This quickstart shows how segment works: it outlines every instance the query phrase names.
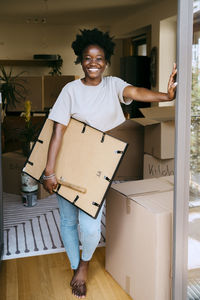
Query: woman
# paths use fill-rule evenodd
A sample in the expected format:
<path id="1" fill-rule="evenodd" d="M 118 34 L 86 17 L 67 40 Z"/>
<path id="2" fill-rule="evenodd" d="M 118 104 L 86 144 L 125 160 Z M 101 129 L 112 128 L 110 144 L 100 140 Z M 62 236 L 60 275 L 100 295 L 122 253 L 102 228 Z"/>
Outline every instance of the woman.
<path id="1" fill-rule="evenodd" d="M 154 92 L 144 88 L 138 88 L 131 85 L 116 77 L 102 77 L 103 73 L 109 63 L 114 50 L 115 45 L 108 33 L 104 33 L 96 29 L 91 30 L 81 30 L 81 34 L 76 36 L 76 40 L 72 44 L 72 48 L 77 56 L 76 63 L 81 63 L 84 74 L 84 77 L 69 83 L 64 87 L 59 96 L 50 113 L 49 118 L 54 121 L 54 127 L 49 147 L 47 163 L 44 174 L 44 186 L 51 194 L 58 184 L 54 172 L 56 158 L 60 148 L 62 138 L 71 116 L 92 126 L 102 131 L 107 131 L 123 123 L 125 120 L 120 103 L 130 104 L 133 100 L 151 102 L 170 101 L 174 99 L 176 86 L 175 77 L 177 71 L 175 63 L 169 80 L 167 93 Z M 72 293 L 79 298 L 84 298 L 86 295 L 86 281 L 89 262 L 100 240 L 100 233 L 102 208 L 96 220 L 94 219 L 58 195 L 61 218 L 61 233 L 64 245 L 74 273 L 70 284 L 72 288 Z M 80 257 L 78 232 L 77 227 L 78 221 L 80 226 L 82 249 L 82 256 Z"/>

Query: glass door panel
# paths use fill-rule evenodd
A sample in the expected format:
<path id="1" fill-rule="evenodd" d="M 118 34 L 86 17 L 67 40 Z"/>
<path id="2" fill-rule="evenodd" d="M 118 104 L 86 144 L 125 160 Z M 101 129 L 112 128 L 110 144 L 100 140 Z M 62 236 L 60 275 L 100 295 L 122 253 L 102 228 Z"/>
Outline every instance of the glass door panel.
<path id="1" fill-rule="evenodd" d="M 192 57 L 192 83 L 191 106 L 191 137 L 190 160 L 190 186 L 189 209 L 189 225 L 188 248 L 188 300 L 195 300 L 200 299 L 200 0 L 193 0 L 193 34 Z"/>

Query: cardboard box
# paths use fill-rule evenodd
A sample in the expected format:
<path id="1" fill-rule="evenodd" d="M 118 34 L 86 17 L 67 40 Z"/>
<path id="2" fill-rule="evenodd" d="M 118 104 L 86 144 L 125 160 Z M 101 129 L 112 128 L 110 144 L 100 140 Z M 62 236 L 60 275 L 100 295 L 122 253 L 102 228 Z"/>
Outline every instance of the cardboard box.
<path id="1" fill-rule="evenodd" d="M 170 180 L 166 180 L 162 178 L 156 178 L 129 182 L 113 185 L 107 196 L 106 213 L 106 269 L 124 290 L 135 300 L 171 300 L 171 284 L 172 280 L 171 276 L 172 250 L 172 219 L 173 197 L 173 186 Z"/>
<path id="2" fill-rule="evenodd" d="M 12 194 L 21 195 L 21 172 L 24 166 L 26 159 L 26 157 L 22 155 L 23 154 L 19 151 L 15 151 L 17 152 L 10 152 L 2 154 L 2 167 L 3 187 L 3 192 L 11 193 Z M 50 194 L 43 188 L 42 184 L 38 184 L 38 199 L 43 199 L 49 196 Z"/>
<path id="3" fill-rule="evenodd" d="M 19 87 L 19 91 L 25 98 L 25 100 L 30 100 L 32 105 L 31 110 L 34 112 L 40 112 L 48 109 L 52 107 L 63 87 L 69 82 L 74 80 L 78 78 L 78 76 L 70 75 L 72 76 L 64 75 L 59 76 L 19 76 L 19 83 L 25 87 L 25 92 Z M 16 103 L 16 107 L 8 105 L 8 111 L 24 111 L 24 102 L 23 100 L 18 103 Z"/>
<path id="4" fill-rule="evenodd" d="M 63 75 L 59 76 L 43 76 L 42 80 L 43 92 L 43 101 L 44 109 L 47 109 L 52 107 L 61 91 L 64 86 L 68 83 L 78 78 L 77 76 L 71 75 Z"/>
<path id="5" fill-rule="evenodd" d="M 21 195 L 21 171 L 24 165 L 26 158 L 19 152 L 10 152 L 6 153 L 2 153 L 2 172 L 3 192 L 11 193 L 12 194 Z"/>
<path id="6" fill-rule="evenodd" d="M 164 176 L 169 176 L 174 175 L 174 159 L 161 159 L 163 160 L 154 157 L 148 154 L 144 154 L 144 160 L 143 173 L 143 177 L 144 179 L 161 177 Z"/>
<path id="7" fill-rule="evenodd" d="M 131 119 L 145 127 L 144 140 L 144 152 L 152 155 L 158 158 L 163 159 L 167 159 L 174 158 L 174 153 L 175 131 L 174 121 L 175 115 L 175 108 L 171 106 L 167 107 L 158 107 L 144 108 L 140 110 L 144 116 L 144 118 Z"/>
<path id="8" fill-rule="evenodd" d="M 144 140 L 144 127 L 135 122 L 131 120 L 127 120 L 122 124 L 111 130 L 106 132 L 110 135 L 119 139 L 129 144 L 126 152 L 115 175 L 114 180 L 134 180 L 143 178 L 143 162 Z"/>
<path id="9" fill-rule="evenodd" d="M 24 130 L 25 126 L 25 119 L 24 117 L 16 116 L 9 116 L 9 115 L 4 118 L 4 120 L 2 128 L 2 134 L 4 137 L 4 145 L 2 145 L 4 149 L 4 152 L 13 152 L 22 149 L 22 142 L 20 138 L 20 133 Z M 46 118 L 45 115 L 43 117 L 42 114 L 38 114 L 38 116 L 34 116 L 35 114 L 31 117 L 31 122 L 38 130 L 42 127 L 44 122 Z"/>
<path id="10" fill-rule="evenodd" d="M 42 77 L 40 76 L 20 76 L 19 79 L 19 83 L 23 85 L 25 87 L 26 91 L 24 92 L 21 91 L 23 90 L 19 88 L 19 92 L 25 97 L 24 101 L 22 99 L 19 103 L 16 103 L 16 107 L 8 105 L 8 111 L 23 111 L 25 110 L 24 106 L 24 102 L 25 100 L 30 100 L 31 102 L 31 110 L 34 111 L 42 111 L 43 109 L 42 96 Z"/>

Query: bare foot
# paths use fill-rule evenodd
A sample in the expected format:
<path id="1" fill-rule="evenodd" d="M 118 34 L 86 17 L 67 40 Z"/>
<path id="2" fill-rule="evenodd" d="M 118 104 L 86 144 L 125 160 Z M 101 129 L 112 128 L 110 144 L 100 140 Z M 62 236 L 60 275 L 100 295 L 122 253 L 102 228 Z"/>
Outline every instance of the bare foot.
<path id="1" fill-rule="evenodd" d="M 81 298 L 85 298 L 87 289 L 86 286 L 87 274 L 89 263 L 89 261 L 83 261 L 81 259 L 77 270 L 74 271 L 74 275 L 70 283 L 70 284 L 72 288 L 72 294 L 81 299 Z"/>

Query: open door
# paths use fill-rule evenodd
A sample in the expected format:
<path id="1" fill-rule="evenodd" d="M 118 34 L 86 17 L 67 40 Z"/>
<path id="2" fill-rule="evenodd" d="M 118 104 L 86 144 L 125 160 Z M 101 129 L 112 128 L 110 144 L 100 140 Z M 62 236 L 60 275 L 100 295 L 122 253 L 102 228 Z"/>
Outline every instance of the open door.
<path id="1" fill-rule="evenodd" d="M 193 12 L 193 1 L 183 0 L 178 0 L 178 34 L 177 43 L 178 85 L 176 107 L 176 132 L 175 155 L 175 179 L 174 202 L 174 220 L 173 263 L 173 300 L 184 300 L 188 299 L 187 294 L 187 288 L 188 268 L 187 264 L 188 256 L 188 218 L 189 196 L 190 146 L 190 129 L 191 117 L 190 113 L 191 101 L 191 90 L 192 68 L 192 34 Z M 192 298 L 196 300 L 200 298 Z"/>

